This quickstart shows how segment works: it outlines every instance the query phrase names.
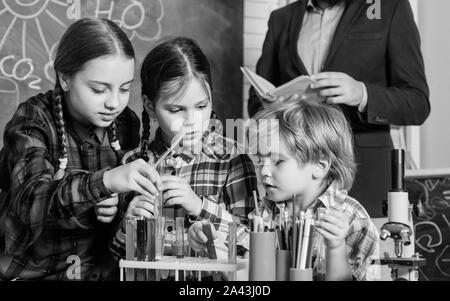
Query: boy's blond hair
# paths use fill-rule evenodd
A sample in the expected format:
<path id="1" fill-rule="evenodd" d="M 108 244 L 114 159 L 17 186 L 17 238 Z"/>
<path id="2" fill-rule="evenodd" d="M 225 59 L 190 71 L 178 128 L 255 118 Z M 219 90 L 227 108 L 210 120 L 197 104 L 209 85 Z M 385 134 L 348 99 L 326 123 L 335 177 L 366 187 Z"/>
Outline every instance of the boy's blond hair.
<path id="1" fill-rule="evenodd" d="M 341 109 L 335 105 L 324 104 L 314 101 L 296 100 L 273 104 L 257 114 L 253 117 L 258 121 L 264 119 L 278 119 L 277 123 L 279 128 L 279 135 L 293 156 L 296 157 L 300 165 L 317 162 L 321 159 L 329 160 L 330 164 L 330 169 L 326 179 L 330 182 L 334 181 L 337 185 L 339 189 L 344 189 L 348 190 L 351 188 L 356 170 L 353 146 L 353 138 L 351 129 Z"/>

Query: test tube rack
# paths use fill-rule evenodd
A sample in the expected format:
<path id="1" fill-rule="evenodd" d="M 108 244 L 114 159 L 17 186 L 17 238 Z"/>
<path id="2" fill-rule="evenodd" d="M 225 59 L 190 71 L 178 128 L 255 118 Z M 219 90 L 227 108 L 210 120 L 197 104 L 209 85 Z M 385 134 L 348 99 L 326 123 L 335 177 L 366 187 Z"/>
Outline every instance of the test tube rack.
<path id="1" fill-rule="evenodd" d="M 237 271 L 249 268 L 248 267 L 248 259 L 237 259 L 237 263 L 229 263 L 228 260 L 212 259 L 201 257 L 187 257 L 179 258 L 175 256 L 163 256 L 161 260 L 155 261 L 122 260 L 119 261 L 120 275 L 120 281 L 124 281 L 124 269 L 171 270 L 175 270 L 175 281 L 178 281 L 178 271 L 182 270 L 199 271 L 212 271 L 234 273 L 234 279 L 235 279 Z"/>

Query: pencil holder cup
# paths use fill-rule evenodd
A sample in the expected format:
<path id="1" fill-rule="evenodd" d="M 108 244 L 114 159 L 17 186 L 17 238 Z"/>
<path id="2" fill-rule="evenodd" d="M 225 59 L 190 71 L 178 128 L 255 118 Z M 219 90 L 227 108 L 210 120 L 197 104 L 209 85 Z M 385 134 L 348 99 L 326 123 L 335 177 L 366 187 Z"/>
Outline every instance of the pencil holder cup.
<path id="1" fill-rule="evenodd" d="M 250 246 L 249 269 L 249 281 L 276 281 L 276 255 L 275 236 L 275 232 L 250 232 Z"/>
<path id="2" fill-rule="evenodd" d="M 289 281 L 290 258 L 290 254 L 289 250 L 276 250 L 276 280 L 279 281 Z"/>
<path id="3" fill-rule="evenodd" d="M 302 269 L 298 269 L 290 268 L 290 281 L 311 281 L 313 280 L 312 273 L 312 268 Z"/>

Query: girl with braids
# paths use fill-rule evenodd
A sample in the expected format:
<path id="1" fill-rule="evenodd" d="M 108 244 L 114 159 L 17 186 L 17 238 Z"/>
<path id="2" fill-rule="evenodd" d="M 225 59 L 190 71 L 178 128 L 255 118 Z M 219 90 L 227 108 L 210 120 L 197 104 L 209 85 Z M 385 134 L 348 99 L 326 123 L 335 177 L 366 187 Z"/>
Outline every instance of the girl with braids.
<path id="1" fill-rule="evenodd" d="M 142 160 L 120 166 L 123 151 L 135 148 L 139 143 L 139 119 L 127 106 L 134 74 L 135 56 L 131 43 L 124 32 L 113 22 L 105 19 L 84 18 L 70 25 L 60 41 L 54 64 L 56 75 L 55 90 L 34 96 L 21 104 L 5 129 L 4 146 L 0 154 L 2 170 L 1 187 L 3 198 L 0 202 L 0 279 L 109 279 L 117 267 L 108 250 L 108 233 L 115 233 L 113 220 L 117 214 L 118 194 L 135 191 L 150 198 L 157 193 L 159 177 L 155 170 Z"/>
<path id="2" fill-rule="evenodd" d="M 182 141 L 182 146 L 174 151 L 156 167 L 161 176 L 162 186 L 162 200 L 165 206 L 163 213 L 169 218 L 170 207 L 176 207 L 175 215 L 186 215 L 188 221 L 205 220 L 210 221 L 219 232 L 228 233 L 228 222 L 237 221 L 242 225 L 247 223 L 247 214 L 253 210 L 252 192 L 257 189 L 257 179 L 252 161 L 247 155 L 238 153 L 235 141 L 222 136 L 222 127 L 212 112 L 211 75 L 209 62 L 199 46 L 191 39 L 180 37 L 165 39 L 151 50 L 144 59 L 141 70 L 142 93 L 144 109 L 143 114 L 143 131 L 141 145 L 124 156 L 123 163 L 143 158 L 152 164 L 166 151 L 183 126 L 186 133 Z M 144 195 L 137 195 L 131 201 L 124 215 L 151 217 L 154 211 L 154 200 Z M 124 255 L 124 237 L 123 229 L 117 233 L 112 248 L 119 257 Z M 150 118 L 156 119 L 159 126 L 152 141 L 149 141 L 150 131 Z"/>

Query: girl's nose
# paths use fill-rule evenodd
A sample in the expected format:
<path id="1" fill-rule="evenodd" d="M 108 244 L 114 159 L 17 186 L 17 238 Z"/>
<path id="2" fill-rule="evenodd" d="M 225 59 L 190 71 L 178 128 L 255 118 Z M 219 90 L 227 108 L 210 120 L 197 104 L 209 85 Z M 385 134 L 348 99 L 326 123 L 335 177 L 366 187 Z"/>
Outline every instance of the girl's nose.
<path id="1" fill-rule="evenodd" d="M 120 98 L 119 93 L 111 93 L 110 98 L 109 96 L 105 103 L 105 107 L 109 110 L 113 111 L 117 109 L 120 105 Z"/>
<path id="2" fill-rule="evenodd" d="M 191 111 L 187 111 L 184 120 L 184 126 L 189 127 L 191 127 L 195 125 L 196 123 L 197 122 L 201 120 L 201 113 L 200 115 L 195 112 L 194 110 L 189 110 Z"/>

